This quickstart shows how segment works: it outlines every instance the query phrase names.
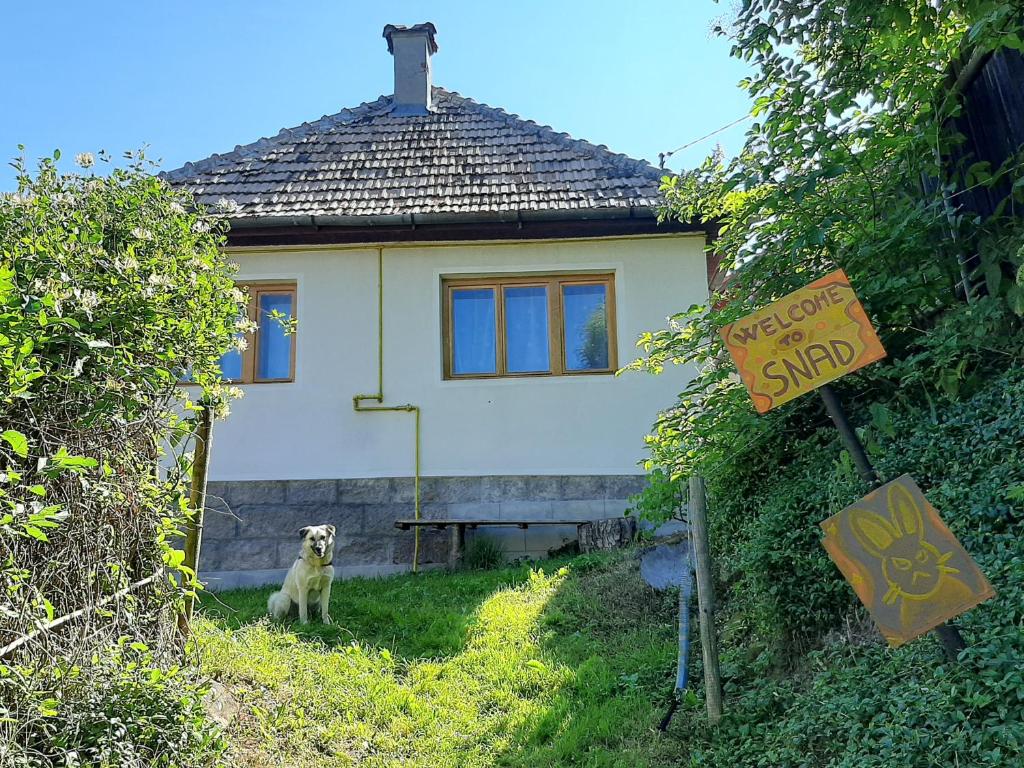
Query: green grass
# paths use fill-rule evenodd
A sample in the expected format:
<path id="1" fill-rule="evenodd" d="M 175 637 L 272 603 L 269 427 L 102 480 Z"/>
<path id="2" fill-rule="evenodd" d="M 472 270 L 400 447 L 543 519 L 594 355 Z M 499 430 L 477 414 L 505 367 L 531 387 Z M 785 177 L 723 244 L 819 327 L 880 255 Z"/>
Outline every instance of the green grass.
<path id="1" fill-rule="evenodd" d="M 674 599 L 654 592 L 639 580 L 637 560 L 628 553 L 611 557 L 587 556 L 543 565 L 543 571 L 521 566 L 486 572 L 437 573 L 336 583 L 331 599 L 332 626 L 273 625 L 265 618 L 265 600 L 271 589 L 238 591 L 208 597 L 196 631 L 205 672 L 228 685 L 243 707 L 228 731 L 236 750 L 230 764 L 240 766 L 564 766 L 657 766 L 679 764 L 679 744 L 656 732 L 675 673 Z"/>

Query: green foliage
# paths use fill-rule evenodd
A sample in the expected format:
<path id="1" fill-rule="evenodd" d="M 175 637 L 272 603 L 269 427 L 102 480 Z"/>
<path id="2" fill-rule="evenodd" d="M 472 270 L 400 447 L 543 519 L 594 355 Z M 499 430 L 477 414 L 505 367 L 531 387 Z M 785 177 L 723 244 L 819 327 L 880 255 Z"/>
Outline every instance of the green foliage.
<path id="1" fill-rule="evenodd" d="M 233 268 L 221 251 L 223 224 L 195 207 L 190 196 L 148 173 L 140 155 L 128 167 L 103 176 L 58 173 L 53 160 L 43 160 L 34 176 L 18 161 L 18 191 L 0 197 L 0 638 L 22 638 L 57 618 L 83 608 L 71 631 L 47 632 L 18 646 L 0 668 L 0 743 L 30 744 L 39 754 L 58 754 L 60 734 L 92 717 L 91 726 L 79 729 L 75 748 L 120 749 L 119 755 L 156 749 L 162 737 L 150 726 L 128 727 L 129 720 L 98 719 L 88 692 L 108 697 L 103 706 L 155 711 L 172 694 L 159 688 L 160 667 L 176 664 L 172 638 L 174 605 L 194 576 L 168 544 L 188 510 L 182 479 L 188 467 L 184 447 L 193 427 L 187 417 L 195 406 L 177 385 L 187 370 L 206 404 L 223 410 L 229 395 L 221 382 L 219 358 L 232 342 L 244 297 L 233 287 Z M 122 634 L 153 648 L 152 668 L 137 682 L 153 679 L 152 702 L 130 681 L 110 678 L 118 657 L 110 651 Z M 96 758 L 96 764 L 149 765 L 148 758 Z M 170 470 L 163 478 L 153 470 L 168 448 L 179 462 L 165 461 Z M 57 719 L 32 703 L 40 699 L 56 701 Z M 162 568 L 168 573 L 144 588 L 130 588 Z M 197 704 L 185 688 L 179 706 L 191 712 Z M 189 755 L 179 755 L 176 762 L 188 765 Z"/>
<path id="2" fill-rule="evenodd" d="M 204 692 L 182 668 L 160 663 L 144 644 L 122 637 L 116 645 L 98 651 L 91 664 L 78 664 L 59 658 L 53 666 L 0 668 L 0 690 L 22 696 L 22 710 L 36 712 L 38 720 L 0 748 L 0 763 L 7 768 L 43 768 L 47 766 L 144 766 L 156 768 L 198 768 L 216 764 L 227 746 L 220 734 L 209 726 L 201 703 Z"/>
<path id="3" fill-rule="evenodd" d="M 724 472 L 708 477 L 710 526 L 719 572 L 735 623 L 729 628 L 744 645 L 766 654 L 766 663 L 775 664 L 837 626 L 855 600 L 819 543 L 818 522 L 863 496 L 863 487 L 833 428 L 823 425 L 819 431 L 791 447 L 792 461 L 767 474 L 752 452 Z M 1024 370 L 1017 368 L 992 381 L 969 400 L 958 403 L 943 401 L 934 415 L 927 407 L 907 405 L 874 410 L 875 420 L 861 431 L 872 462 L 885 479 L 907 472 L 914 476 L 945 520 L 972 553 L 979 557 L 991 547 L 995 537 L 1020 524 L 1021 510 L 1011 495 L 1024 473 Z"/>
<path id="4" fill-rule="evenodd" d="M 713 156 L 700 169 L 664 180 L 665 218 L 718 220 L 721 235 L 713 247 L 727 269 L 737 270 L 710 303 L 679 312 L 666 329 L 645 334 L 640 340 L 647 357 L 633 366 L 657 372 L 669 364 L 696 364 L 700 372 L 674 406 L 662 414 L 650 439 L 651 465 L 678 476 L 728 463 L 738 447 L 780 432 L 805 434 L 818 406 L 807 397 L 764 419 L 754 417 L 741 383 L 735 378 L 718 333 L 724 325 L 840 266 L 846 271 L 879 331 L 891 360 L 910 362 L 897 366 L 875 365 L 844 385 L 855 396 L 868 389 L 889 393 L 909 385 L 924 386 L 915 396 L 951 396 L 980 376 L 995 358 L 1002 367 L 1021 355 L 1020 240 L 1009 237 L 1004 220 L 982 222 L 954 209 L 958 189 L 1019 178 L 1020 158 L 995 174 L 975 168 L 969 180 L 940 162 L 963 138 L 951 132 L 951 120 L 961 109 L 949 74 L 960 60 L 1002 45 L 1017 46 L 1022 29 L 1020 13 L 1012 3 L 913 0 L 835 4 L 816 0 L 745 0 L 727 33 L 734 41 L 733 54 L 752 63 L 754 73 L 742 83 L 755 101 L 754 117 L 743 152 L 729 164 Z M 977 253 L 973 290 L 979 297 L 987 289 L 994 303 L 963 322 L 941 320 L 944 310 L 957 305 L 962 257 Z M 975 339 L 962 345 L 966 324 Z M 921 178 L 936 181 L 922 189 Z"/>
<path id="5" fill-rule="evenodd" d="M 887 649 L 819 543 L 818 522 L 863 494 L 848 457 L 828 426 L 793 447 L 793 461 L 767 477 L 753 460 L 709 481 L 709 516 L 723 605 L 721 650 L 729 714 L 719 730 L 709 734 L 699 726 L 704 714 L 694 707 L 687 712 L 692 765 L 724 763 L 737 766 L 859 766 L 1010 765 L 1024 757 L 1024 672 L 1024 637 L 1019 630 L 1024 617 L 1024 507 L 1017 491 L 1024 482 L 1024 368 L 1015 368 L 992 380 L 965 402 L 941 401 L 934 416 L 926 407 L 890 406 L 861 431 L 875 465 L 886 479 L 909 471 L 992 582 L 998 596 L 965 615 L 961 621 L 968 645 L 958 666 L 946 662 L 935 639 L 924 637 L 897 651 Z"/>
<path id="6" fill-rule="evenodd" d="M 1017 765 L 1024 755 L 1021 592 L 1024 455 L 1024 354 L 1021 229 L 1000 216 L 983 221 L 956 208 L 965 188 L 1009 181 L 1018 202 L 1023 188 L 1020 156 L 998 169 L 949 167 L 961 138 L 952 128 L 961 108 L 956 76 L 966 62 L 1002 45 L 1019 49 L 1024 20 L 1018 4 L 980 0 L 827 3 L 819 0 L 744 0 L 730 29 L 734 55 L 752 63 L 753 73 L 743 84 L 755 100 L 754 118 L 743 153 L 728 165 L 715 156 L 695 171 L 664 180 L 665 218 L 718 220 L 722 234 L 713 247 L 731 273 L 723 290 L 640 340 L 647 358 L 633 366 L 657 372 L 670 364 L 696 364 L 700 375 L 660 417 L 650 438 L 650 467 L 680 479 L 698 471 L 709 481 L 709 518 L 722 612 L 721 642 L 728 714 L 719 729 L 708 731 L 697 703 L 687 704 L 677 725 L 690 765 L 827 767 L 969 765 Z M 897 651 L 887 650 L 820 544 L 819 522 L 862 496 L 864 489 L 817 398 L 809 395 L 758 418 L 718 336 L 721 327 L 838 267 L 845 269 L 882 338 L 889 358 L 835 384 L 881 477 L 910 473 L 993 582 L 999 595 L 962 620 L 969 645 L 958 666 L 945 662 L 934 639 L 921 639 Z"/>
<path id="7" fill-rule="evenodd" d="M 485 570 L 498 567 L 504 560 L 503 552 L 499 544 L 493 539 L 482 536 L 474 536 L 466 546 L 461 564 L 468 569 Z"/>
<path id="8" fill-rule="evenodd" d="M 677 516 L 681 513 L 686 491 L 684 478 L 674 478 L 661 469 L 654 469 L 648 474 L 647 484 L 641 492 L 630 498 L 631 506 L 627 512 L 643 520 L 658 522 Z"/>

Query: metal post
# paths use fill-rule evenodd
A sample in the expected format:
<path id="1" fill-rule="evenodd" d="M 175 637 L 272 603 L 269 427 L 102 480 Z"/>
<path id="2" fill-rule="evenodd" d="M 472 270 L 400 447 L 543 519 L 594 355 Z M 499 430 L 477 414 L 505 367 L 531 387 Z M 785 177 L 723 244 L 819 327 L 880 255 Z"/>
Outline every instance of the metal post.
<path id="1" fill-rule="evenodd" d="M 869 461 L 865 450 L 849 421 L 835 391 L 829 383 L 819 387 L 819 393 L 832 420 L 836 427 L 845 446 L 850 453 L 858 472 L 863 480 L 872 490 L 882 484 L 876 472 Z"/>
<path id="2" fill-rule="evenodd" d="M 830 384 L 825 384 L 818 390 L 828 412 L 840 435 L 843 444 L 850 453 L 856 467 L 863 481 L 873 490 L 883 484 L 877 473 L 871 464 L 862 443 L 848 420 L 844 409 L 835 391 Z M 944 623 L 935 628 L 936 634 L 942 644 L 947 657 L 951 660 L 957 660 L 959 652 L 965 648 L 965 641 L 957 628 L 950 624 Z"/>
<path id="3" fill-rule="evenodd" d="M 707 706 L 709 721 L 712 725 L 717 724 L 722 714 L 722 695 L 716 634 L 714 622 L 714 598 L 706 516 L 706 500 L 704 480 L 698 476 L 691 476 L 689 480 L 689 499 L 688 518 L 694 547 L 699 621 L 700 625 Z"/>
<path id="4" fill-rule="evenodd" d="M 185 523 L 185 545 L 183 565 L 188 567 L 197 575 L 201 545 L 212 437 L 213 419 L 213 407 L 207 404 L 199 411 L 198 424 L 195 435 L 195 446 L 191 474 L 189 505 L 191 514 Z M 189 623 L 193 614 L 195 602 L 195 591 L 185 596 L 183 611 L 179 616 L 179 630 L 186 635 L 189 631 Z"/>

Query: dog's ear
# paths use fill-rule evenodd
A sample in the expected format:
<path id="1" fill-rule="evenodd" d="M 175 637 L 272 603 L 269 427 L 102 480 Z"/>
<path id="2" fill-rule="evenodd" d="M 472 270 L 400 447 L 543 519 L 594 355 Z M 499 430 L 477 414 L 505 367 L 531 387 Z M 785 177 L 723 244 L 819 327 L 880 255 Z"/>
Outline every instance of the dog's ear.
<path id="1" fill-rule="evenodd" d="M 310 529 L 310 526 L 306 526 L 301 528 L 300 528 L 298 532 L 301 539 L 305 539 Z"/>
<path id="2" fill-rule="evenodd" d="M 325 526 L 325 527 L 330 535 L 334 536 L 336 532 L 336 529 L 334 525 L 329 524 Z"/>

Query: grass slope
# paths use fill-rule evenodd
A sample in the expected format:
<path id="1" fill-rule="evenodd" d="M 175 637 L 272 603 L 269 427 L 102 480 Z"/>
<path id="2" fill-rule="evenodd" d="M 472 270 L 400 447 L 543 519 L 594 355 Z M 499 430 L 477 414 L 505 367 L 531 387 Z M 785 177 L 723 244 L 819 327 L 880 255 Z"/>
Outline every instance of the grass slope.
<path id="1" fill-rule="evenodd" d="M 197 633 L 205 671 L 229 686 L 243 708 L 230 729 L 237 766 L 546 766 L 649 766 L 678 764 L 678 743 L 660 738 L 655 728 L 672 684 L 675 658 L 675 614 L 673 596 L 657 594 L 639 580 L 637 560 L 629 553 L 613 557 L 586 556 L 535 571 L 523 566 L 487 572 L 437 573 L 337 583 L 330 602 L 334 626 L 274 626 L 264 618 L 268 588 L 208 596 Z"/>

